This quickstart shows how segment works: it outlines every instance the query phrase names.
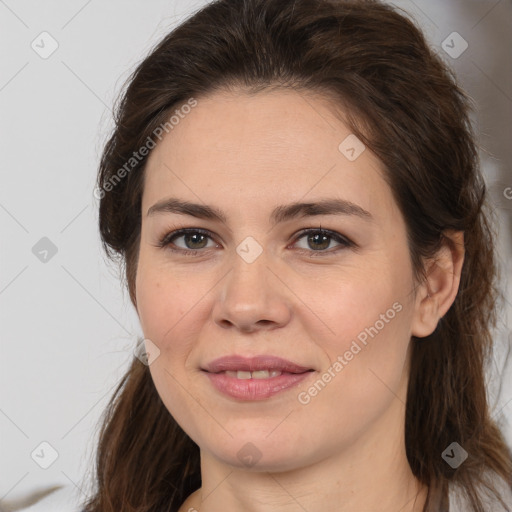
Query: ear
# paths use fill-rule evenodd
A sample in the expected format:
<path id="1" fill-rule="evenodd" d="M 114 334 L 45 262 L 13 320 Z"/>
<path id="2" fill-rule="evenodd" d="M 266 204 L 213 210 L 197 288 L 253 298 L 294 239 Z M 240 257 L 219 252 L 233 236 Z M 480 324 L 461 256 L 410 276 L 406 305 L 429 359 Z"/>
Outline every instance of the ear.
<path id="1" fill-rule="evenodd" d="M 441 246 L 436 255 L 425 263 L 426 279 L 419 285 L 416 291 L 415 306 L 411 332 L 413 336 L 420 338 L 425 337 L 433 333 L 441 317 L 445 315 L 453 303 L 458 291 L 464 256 L 464 241 L 463 232 L 450 230 L 443 233 Z"/>

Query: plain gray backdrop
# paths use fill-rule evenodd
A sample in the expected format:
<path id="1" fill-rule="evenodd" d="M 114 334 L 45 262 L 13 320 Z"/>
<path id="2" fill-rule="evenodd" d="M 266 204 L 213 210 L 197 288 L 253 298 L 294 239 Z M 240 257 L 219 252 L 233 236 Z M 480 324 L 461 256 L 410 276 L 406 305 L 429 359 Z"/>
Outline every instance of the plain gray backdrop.
<path id="1" fill-rule="evenodd" d="M 81 484 L 91 467 L 95 447 L 97 422 L 116 385 L 131 361 L 135 344 L 142 331 L 127 293 L 122 289 L 117 269 L 104 260 L 97 228 L 97 199 L 92 195 L 101 150 L 113 125 L 112 114 L 113 103 L 132 69 L 167 32 L 207 1 L 171 0 L 74 0 L 70 1 L 0 0 L 0 173 L 0 337 L 0 499 L 7 503 L 54 484 Z M 483 168 L 500 222 L 499 252 L 502 269 L 501 284 L 507 300 L 496 334 L 497 349 L 489 372 L 489 392 L 493 413 L 512 445 L 512 365 L 506 357 L 512 342 L 512 256 L 512 137 L 512 4 L 510 0 L 404 0 L 390 3 L 403 7 L 421 25 L 434 49 L 450 64 L 476 104 L 474 120 L 478 132 Z"/>

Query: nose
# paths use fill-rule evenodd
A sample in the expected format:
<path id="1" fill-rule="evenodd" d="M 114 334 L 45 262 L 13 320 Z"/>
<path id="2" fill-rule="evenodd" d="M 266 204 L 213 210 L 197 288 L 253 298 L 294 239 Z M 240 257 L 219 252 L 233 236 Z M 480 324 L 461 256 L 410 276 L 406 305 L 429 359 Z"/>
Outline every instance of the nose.
<path id="1" fill-rule="evenodd" d="M 266 254 L 264 250 L 255 261 L 249 262 L 244 260 L 238 253 L 234 252 L 232 268 L 216 288 L 217 294 L 213 308 L 213 318 L 216 324 L 225 329 L 235 329 L 247 333 L 259 330 L 270 330 L 284 326 L 291 320 L 291 293 L 282 276 L 270 267 Z"/>

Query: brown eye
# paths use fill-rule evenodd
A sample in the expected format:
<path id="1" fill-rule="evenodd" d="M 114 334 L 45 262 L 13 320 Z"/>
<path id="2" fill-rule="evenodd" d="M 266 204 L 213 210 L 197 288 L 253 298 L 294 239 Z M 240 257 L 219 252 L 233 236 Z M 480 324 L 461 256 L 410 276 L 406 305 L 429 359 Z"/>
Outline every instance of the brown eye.
<path id="1" fill-rule="evenodd" d="M 202 250 L 212 248 L 216 245 L 209 232 L 199 229 L 187 228 L 189 229 L 182 229 L 166 234 L 159 242 L 158 246 L 162 248 L 167 248 L 173 251 L 187 253 L 187 254 L 198 253 Z M 214 245 L 207 246 L 208 240 L 212 241 Z M 176 241 L 182 239 L 184 240 L 177 245 Z"/>
<path id="2" fill-rule="evenodd" d="M 200 233 L 188 233 L 174 238 L 171 240 L 175 240 L 178 238 L 183 238 L 184 241 L 187 249 L 200 249 L 206 247 L 205 240 L 207 243 L 207 236 Z"/>
<path id="3" fill-rule="evenodd" d="M 309 229 L 303 231 L 296 241 L 294 245 L 296 245 L 298 240 L 305 238 L 306 240 L 307 247 L 302 247 L 301 249 L 312 252 L 316 252 L 323 253 L 323 252 L 330 253 L 335 252 L 340 249 L 350 247 L 354 245 L 352 242 L 340 234 L 332 231 L 321 229 Z M 333 240 L 338 243 L 338 248 L 333 250 L 326 250 L 330 247 Z"/>

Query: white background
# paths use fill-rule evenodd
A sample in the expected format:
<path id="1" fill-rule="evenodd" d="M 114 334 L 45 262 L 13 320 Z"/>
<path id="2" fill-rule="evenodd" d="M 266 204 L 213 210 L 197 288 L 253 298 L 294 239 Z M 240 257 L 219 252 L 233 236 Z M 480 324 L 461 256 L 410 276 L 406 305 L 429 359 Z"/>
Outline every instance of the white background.
<path id="1" fill-rule="evenodd" d="M 0 198 L 0 500 L 5 504 L 52 485 L 73 483 L 79 487 L 92 467 L 97 422 L 120 377 L 125 373 L 141 328 L 126 291 L 122 290 L 117 269 L 107 263 L 101 249 L 97 227 L 97 201 L 92 195 L 100 153 L 112 126 L 112 103 L 134 67 L 167 32 L 206 1 L 175 0 L 125 1 L 74 0 L 70 1 L 0 0 L 0 171 L 1 175 Z M 475 120 L 482 152 L 483 166 L 500 221 L 499 253 L 502 264 L 502 284 L 508 303 L 501 315 L 496 340 L 499 347 L 491 367 L 489 391 L 495 416 L 512 445 L 512 362 L 507 368 L 505 356 L 512 342 L 512 263 L 512 201 L 503 194 L 512 184 L 511 122 L 512 118 L 512 4 L 510 0 L 406 0 L 393 3 L 406 9 L 423 27 L 433 47 L 452 65 L 462 83 L 477 104 Z M 30 455 L 44 440 L 58 452 L 58 459 L 47 469 L 39 468 Z M 30 45 L 45 30 L 58 42 L 58 49 L 47 59 L 41 58 Z M 442 42 L 456 30 L 469 45 L 457 59 L 444 52 Z M 50 238 L 58 252 L 44 264 L 31 251 L 42 237 Z"/>

